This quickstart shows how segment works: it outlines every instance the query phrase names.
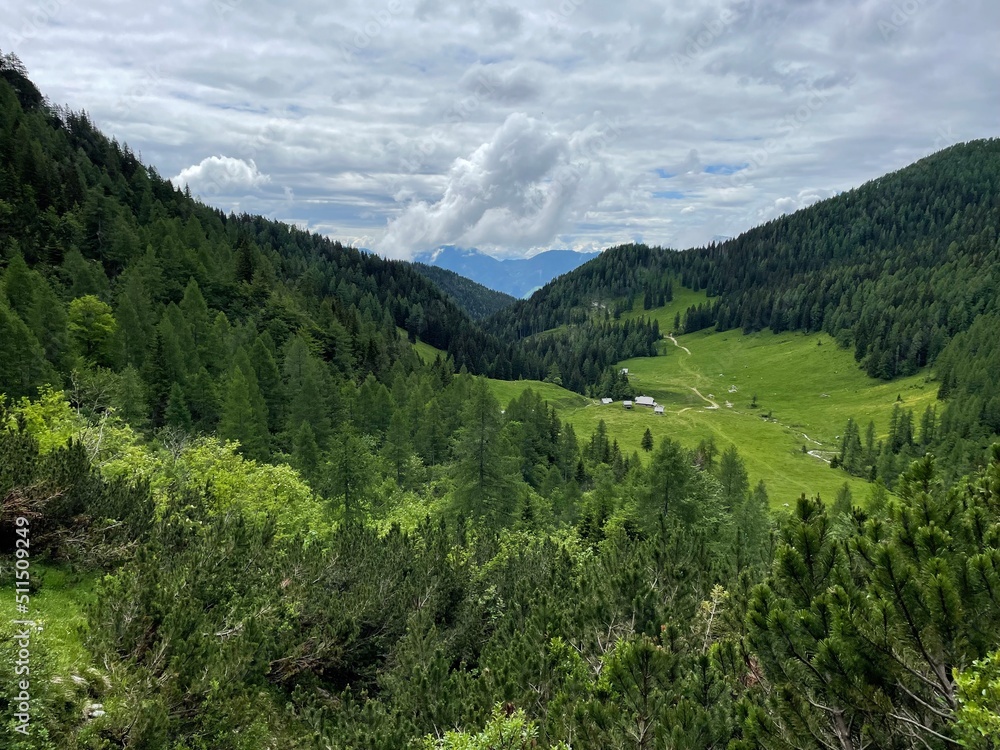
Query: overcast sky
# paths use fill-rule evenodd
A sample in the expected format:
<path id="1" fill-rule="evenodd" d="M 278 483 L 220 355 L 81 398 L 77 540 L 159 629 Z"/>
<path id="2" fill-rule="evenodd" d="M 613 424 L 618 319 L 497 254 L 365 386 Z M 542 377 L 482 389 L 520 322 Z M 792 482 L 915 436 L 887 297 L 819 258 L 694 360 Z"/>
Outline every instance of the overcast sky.
<path id="1" fill-rule="evenodd" d="M 397 258 L 447 243 L 478 247 L 497 255 L 525 255 L 549 248 L 597 249 L 631 240 L 682 248 L 729 236 L 900 167 L 955 142 L 1000 135 L 1000 4 L 993 0 L 568 0 L 514 1 L 374 0 L 368 3 L 322 0 L 182 0 L 129 4 L 107 0 L 0 0 L 0 50 L 19 54 L 39 88 L 55 103 L 86 110 L 106 133 L 130 144 L 147 163 L 215 206 L 268 215 Z"/>

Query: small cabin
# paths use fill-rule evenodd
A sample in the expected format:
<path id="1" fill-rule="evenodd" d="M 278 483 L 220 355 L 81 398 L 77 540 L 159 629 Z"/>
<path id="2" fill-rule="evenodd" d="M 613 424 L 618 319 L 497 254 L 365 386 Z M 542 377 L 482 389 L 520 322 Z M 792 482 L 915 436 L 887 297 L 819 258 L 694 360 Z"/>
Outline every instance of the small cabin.
<path id="1" fill-rule="evenodd" d="M 611 404 L 613 403 L 613 399 L 611 398 L 601 398 L 601 403 L 605 405 Z"/>
<path id="2" fill-rule="evenodd" d="M 635 399 L 636 405 L 640 406 L 655 407 L 655 401 L 653 397 L 644 396 L 640 396 Z"/>
<path id="3" fill-rule="evenodd" d="M 620 374 L 627 375 L 628 375 L 629 371 L 629 369 L 627 368 L 623 368 L 620 370 Z"/>
<path id="4" fill-rule="evenodd" d="M 665 414 L 664 413 L 664 408 L 662 405 L 658 405 L 654 407 L 654 414 L 661 415 Z"/>
<path id="5" fill-rule="evenodd" d="M 628 410 L 631 410 L 633 407 L 633 402 L 630 400 L 627 400 L 623 401 L 623 407 Z"/>

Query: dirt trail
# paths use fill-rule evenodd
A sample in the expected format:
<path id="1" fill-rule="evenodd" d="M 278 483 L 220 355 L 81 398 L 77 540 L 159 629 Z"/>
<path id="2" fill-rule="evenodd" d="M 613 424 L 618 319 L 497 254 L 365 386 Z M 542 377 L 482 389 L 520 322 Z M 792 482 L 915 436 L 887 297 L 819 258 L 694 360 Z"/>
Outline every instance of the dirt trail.
<path id="1" fill-rule="evenodd" d="M 691 354 L 690 350 L 686 347 L 679 344 L 673 335 L 668 334 L 664 336 L 673 343 L 677 347 L 683 350 L 689 355 Z"/>
<path id="2" fill-rule="evenodd" d="M 700 393 L 698 389 L 694 387 L 690 387 L 691 390 L 702 399 L 711 405 L 704 408 L 709 409 L 720 409 L 719 404 L 715 401 L 707 397 Z"/>

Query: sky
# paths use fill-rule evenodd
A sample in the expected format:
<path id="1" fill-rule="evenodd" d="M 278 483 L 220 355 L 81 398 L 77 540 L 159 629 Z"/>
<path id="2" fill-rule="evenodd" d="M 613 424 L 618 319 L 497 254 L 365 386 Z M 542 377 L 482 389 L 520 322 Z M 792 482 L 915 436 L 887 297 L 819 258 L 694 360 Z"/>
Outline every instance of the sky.
<path id="1" fill-rule="evenodd" d="M 569 0 L 445 2 L 441 0 L 282 0 L 187 0 L 129 4 L 107 0 L 0 0 L 0 51 L 19 55 L 36 84 L 55 103 L 86 111 L 105 133 L 127 143 L 160 174 L 221 209 L 263 214 L 390 257 L 406 258 L 445 244 L 479 248 L 499 257 L 521 257 L 549 249 L 594 250 L 633 241 L 682 249 L 727 237 L 890 172 L 954 143 L 1000 135 L 999 3 L 991 0 Z"/>

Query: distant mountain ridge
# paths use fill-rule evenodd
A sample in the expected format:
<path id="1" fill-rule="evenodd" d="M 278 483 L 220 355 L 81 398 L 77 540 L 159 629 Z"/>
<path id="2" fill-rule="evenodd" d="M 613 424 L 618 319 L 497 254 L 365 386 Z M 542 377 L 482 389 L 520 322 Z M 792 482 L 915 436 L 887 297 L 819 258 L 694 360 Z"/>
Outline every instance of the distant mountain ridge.
<path id="1" fill-rule="evenodd" d="M 433 252 L 419 255 L 413 261 L 449 270 L 489 288 L 519 298 L 524 298 L 562 274 L 570 272 L 597 256 L 599 252 L 583 253 L 570 250 L 552 250 L 543 252 L 529 258 L 507 259 L 497 259 L 474 248 L 468 249 L 451 246 L 444 246 Z"/>

